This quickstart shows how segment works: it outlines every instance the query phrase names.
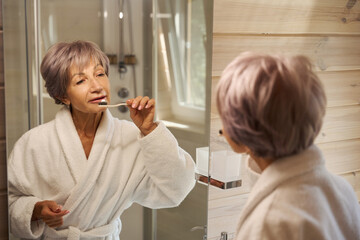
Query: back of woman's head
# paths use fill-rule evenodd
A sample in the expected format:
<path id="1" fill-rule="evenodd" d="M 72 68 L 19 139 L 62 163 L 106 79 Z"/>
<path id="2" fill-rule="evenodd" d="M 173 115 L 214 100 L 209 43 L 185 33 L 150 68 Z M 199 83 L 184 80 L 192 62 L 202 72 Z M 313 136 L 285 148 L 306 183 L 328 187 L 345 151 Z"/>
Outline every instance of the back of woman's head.
<path id="1" fill-rule="evenodd" d="M 102 65 L 105 71 L 106 75 L 108 75 L 109 64 L 109 60 L 105 53 L 104 54 L 96 44 L 88 41 L 80 41 L 68 42 L 59 42 L 50 47 L 43 59 L 40 68 L 41 74 L 45 82 L 45 86 L 50 96 L 54 98 L 56 104 L 62 104 L 62 99 L 66 94 L 66 90 L 69 80 L 69 70 L 72 65 L 76 65 L 81 70 L 85 68 L 90 61 L 93 61 Z"/>
<path id="2" fill-rule="evenodd" d="M 257 157 L 277 158 L 295 154 L 307 148 L 312 145 L 322 126 L 322 121 L 325 114 L 326 98 L 321 82 L 312 70 L 311 62 L 305 56 L 284 57 L 286 56 L 264 55 L 246 52 L 242 54 L 231 62 L 224 71 L 218 84 L 216 97 L 217 105 L 223 124 L 224 130 L 235 143 L 246 145 Z"/>

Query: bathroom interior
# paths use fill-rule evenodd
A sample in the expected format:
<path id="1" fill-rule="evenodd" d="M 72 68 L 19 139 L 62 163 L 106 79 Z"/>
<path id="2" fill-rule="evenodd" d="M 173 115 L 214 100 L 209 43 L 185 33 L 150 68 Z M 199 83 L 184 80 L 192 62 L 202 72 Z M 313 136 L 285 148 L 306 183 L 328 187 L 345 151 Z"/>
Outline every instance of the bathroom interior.
<path id="1" fill-rule="evenodd" d="M 1 119 L 0 130 L 1 167 L 6 177 L 6 160 L 16 140 L 29 129 L 53 119 L 59 108 L 45 91 L 39 71 L 39 65 L 44 54 L 51 45 L 60 41 L 87 40 L 94 42 L 108 55 L 110 63 L 111 102 L 116 103 L 138 95 L 146 95 L 155 99 L 157 104 L 156 118 L 165 122 L 177 139 L 181 147 L 190 153 L 197 164 L 199 176 L 204 175 L 230 184 L 220 188 L 198 180 L 195 187 L 179 207 L 154 211 L 135 204 L 122 215 L 123 228 L 120 236 L 121 240 L 158 240 L 233 239 L 238 216 L 251 190 L 247 182 L 241 155 L 235 156 L 224 139 L 217 135 L 222 125 L 215 105 L 214 90 L 224 67 L 242 51 L 290 54 L 306 54 L 314 63 L 318 74 L 324 85 L 328 101 L 324 126 L 315 142 L 323 152 L 327 160 L 327 169 L 344 178 L 351 184 L 360 201 L 360 43 L 360 3 L 356 0 L 306 0 L 280 1 L 264 0 L 256 2 L 247 0 L 1 0 L 2 10 L 1 36 L 3 40 L 3 78 L 0 82 Z M 3 179 L 0 191 L 2 213 L 7 211 L 6 178 Z M 112 114 L 121 119 L 130 119 L 126 108 L 113 108 Z M 3 224 L 0 239 L 16 239 L 9 233 L 8 224 Z M 7 223 L 7 216 L 0 220 Z M 230 165 L 237 168 L 228 169 Z"/>
<path id="2" fill-rule="evenodd" d="M 211 15 L 212 11 L 210 1 L 199 0 L 195 1 L 137 0 L 72 0 L 8 1 L 4 0 L 3 4 L 4 12 L 4 48 L 6 75 L 6 104 L 7 148 L 10 152 L 14 143 L 24 132 L 33 127 L 52 120 L 60 108 L 47 93 L 38 70 L 41 60 L 49 47 L 59 41 L 89 40 L 95 43 L 106 53 L 110 60 L 109 78 L 111 86 L 111 103 L 114 104 L 139 95 L 153 97 L 157 102 L 156 118 L 163 121 L 176 137 L 181 147 L 196 158 L 196 148 L 209 146 L 209 98 L 206 94 L 208 86 L 210 51 L 207 37 L 211 28 Z M 207 188 L 205 184 L 197 184 L 185 201 L 178 207 L 173 209 L 151 210 L 135 204 L 122 215 L 122 226 L 121 239 L 151 239 L 172 239 L 172 234 L 182 239 L 200 239 L 204 234 L 204 230 L 196 227 L 206 225 Z M 128 109 L 124 106 L 110 109 L 114 117 L 130 120 Z"/>

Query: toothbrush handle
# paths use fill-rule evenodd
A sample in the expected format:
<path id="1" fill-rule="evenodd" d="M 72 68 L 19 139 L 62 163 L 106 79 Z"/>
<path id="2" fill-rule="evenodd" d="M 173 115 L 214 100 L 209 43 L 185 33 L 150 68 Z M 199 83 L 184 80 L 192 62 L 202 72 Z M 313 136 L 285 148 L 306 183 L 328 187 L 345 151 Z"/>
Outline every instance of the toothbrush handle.
<path id="1" fill-rule="evenodd" d="M 99 107 L 104 107 L 108 108 L 121 106 L 125 106 L 129 105 L 125 102 L 121 102 L 123 103 L 120 103 L 112 105 L 99 105 Z"/>

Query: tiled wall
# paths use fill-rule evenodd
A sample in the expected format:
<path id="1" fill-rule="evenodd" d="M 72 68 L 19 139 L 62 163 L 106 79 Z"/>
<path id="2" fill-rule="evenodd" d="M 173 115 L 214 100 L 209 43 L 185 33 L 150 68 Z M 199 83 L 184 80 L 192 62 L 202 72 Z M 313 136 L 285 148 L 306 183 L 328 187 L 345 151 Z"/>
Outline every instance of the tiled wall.
<path id="1" fill-rule="evenodd" d="M 6 172 L 7 174 L 6 167 L 6 143 L 5 136 L 6 138 L 5 123 L 5 98 L 4 94 L 5 92 L 4 79 L 3 44 L 3 36 L 2 13 L 2 0 L 0 0 L 0 239 L 8 239 L 8 229 L 7 198 L 7 181 Z"/>

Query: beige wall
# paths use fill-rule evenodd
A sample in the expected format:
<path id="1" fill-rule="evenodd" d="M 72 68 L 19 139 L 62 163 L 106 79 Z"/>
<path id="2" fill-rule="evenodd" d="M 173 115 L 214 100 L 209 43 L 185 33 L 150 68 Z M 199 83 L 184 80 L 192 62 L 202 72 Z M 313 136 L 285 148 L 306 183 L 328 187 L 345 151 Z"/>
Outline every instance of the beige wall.
<path id="1" fill-rule="evenodd" d="M 5 98 L 4 94 L 5 90 L 4 83 L 4 78 L 3 55 L 3 36 L 2 13 L 2 1 L 0 0 L 0 239 L 8 239 L 8 232 L 7 195 L 7 183 L 6 172 L 7 174 L 6 167 L 6 145 L 5 116 Z"/>
<path id="2" fill-rule="evenodd" d="M 316 141 L 326 157 L 326 165 L 330 171 L 343 177 L 350 182 L 360 200 L 360 74 L 360 3 L 356 1 L 338 0 L 304 0 L 282 1 L 264 0 L 260 2 L 249 0 L 214 0 L 213 54 L 212 75 L 214 90 L 223 69 L 233 58 L 243 51 L 255 51 L 269 53 L 294 54 L 304 54 L 311 58 L 316 67 L 319 76 L 324 84 L 328 100 L 328 105 L 323 128 Z M 227 231 L 232 239 L 240 212 L 250 190 L 247 181 L 243 178 L 243 187 L 223 191 L 210 186 L 209 194 L 208 239 L 218 239 L 222 231 Z M 210 146 L 212 150 L 225 149 L 229 146 L 216 135 L 221 124 L 215 105 L 213 91 L 212 107 L 211 138 Z"/>

